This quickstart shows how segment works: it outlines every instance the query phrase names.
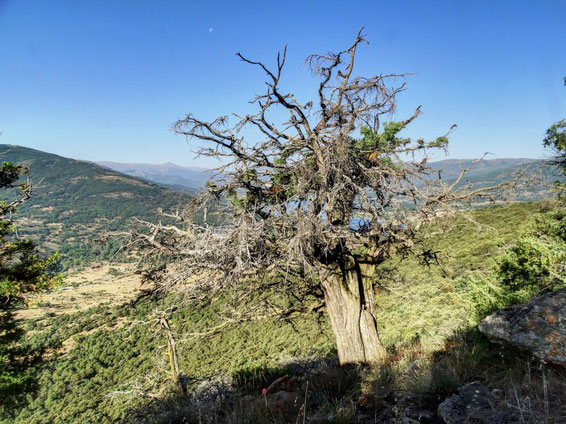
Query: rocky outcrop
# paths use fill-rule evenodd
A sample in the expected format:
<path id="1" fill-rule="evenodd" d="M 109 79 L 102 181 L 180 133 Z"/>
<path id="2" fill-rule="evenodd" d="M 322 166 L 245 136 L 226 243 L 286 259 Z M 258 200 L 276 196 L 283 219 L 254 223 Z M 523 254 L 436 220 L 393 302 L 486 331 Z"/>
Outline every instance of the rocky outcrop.
<path id="1" fill-rule="evenodd" d="M 498 410 L 496 400 L 489 388 L 478 382 L 472 382 L 463 386 L 458 389 L 458 393 L 449 397 L 438 406 L 438 415 L 443 419 L 446 424 L 498 424 L 505 423 L 510 424 L 519 422 L 513 416 L 502 410 Z"/>
<path id="2" fill-rule="evenodd" d="M 479 326 L 480 331 L 493 341 L 512 346 L 527 352 L 544 361 L 555 364 L 566 366 L 566 288 L 564 288 L 532 299 L 528 304 L 516 305 L 502 309 L 482 321 Z"/>

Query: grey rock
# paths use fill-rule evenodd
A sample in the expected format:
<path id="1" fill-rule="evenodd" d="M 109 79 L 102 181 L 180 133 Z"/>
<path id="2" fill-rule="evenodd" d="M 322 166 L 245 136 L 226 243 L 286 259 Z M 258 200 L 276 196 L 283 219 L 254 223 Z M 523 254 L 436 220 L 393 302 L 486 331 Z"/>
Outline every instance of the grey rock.
<path id="1" fill-rule="evenodd" d="M 214 377 L 204 379 L 194 386 L 192 395 L 194 400 L 198 402 L 210 402 L 225 398 L 232 395 L 234 392 L 234 388 L 232 378 L 228 375 L 221 374 Z"/>
<path id="2" fill-rule="evenodd" d="M 559 365 L 566 366 L 566 288 L 558 290 L 532 299 L 528 304 L 514 305 L 500 310 L 485 319 L 480 323 L 479 328 L 489 339 L 495 342 L 512 346 L 529 353 L 543 361 Z"/>
<path id="3" fill-rule="evenodd" d="M 432 412 L 428 410 L 422 408 L 418 406 L 410 406 L 404 409 L 404 413 L 406 417 L 413 419 L 421 423 L 425 423 L 433 421 L 436 415 Z"/>
<path id="4" fill-rule="evenodd" d="M 513 410 L 508 409 L 506 405 L 494 398 L 490 389 L 484 385 L 478 382 L 471 382 L 459 388 L 457 394 L 449 397 L 438 406 L 438 415 L 448 424 L 519 424 L 522 422 Z"/>
<path id="5" fill-rule="evenodd" d="M 489 389 L 481 383 L 473 382 L 460 387 L 457 394 L 449 397 L 438 406 L 438 415 L 448 424 L 496 424 L 499 422 L 491 420 L 494 414 L 492 403 L 493 399 Z"/>

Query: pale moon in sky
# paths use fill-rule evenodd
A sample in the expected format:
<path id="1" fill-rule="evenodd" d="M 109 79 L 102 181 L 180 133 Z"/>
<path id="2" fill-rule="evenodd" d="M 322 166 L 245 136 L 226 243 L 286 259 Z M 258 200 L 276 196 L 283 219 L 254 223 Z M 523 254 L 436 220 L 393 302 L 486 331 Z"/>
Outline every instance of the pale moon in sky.
<path id="1" fill-rule="evenodd" d="M 213 27 L 209 27 L 208 31 L 209 33 L 213 32 L 214 28 Z"/>

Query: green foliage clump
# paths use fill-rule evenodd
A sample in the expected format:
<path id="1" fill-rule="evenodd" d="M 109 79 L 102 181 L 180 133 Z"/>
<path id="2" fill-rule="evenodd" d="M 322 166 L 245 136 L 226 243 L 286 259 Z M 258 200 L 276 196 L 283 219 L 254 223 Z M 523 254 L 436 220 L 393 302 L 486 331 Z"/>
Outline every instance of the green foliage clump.
<path id="1" fill-rule="evenodd" d="M 368 127 L 363 127 L 359 130 L 362 136 L 360 139 L 352 139 L 351 147 L 355 158 L 366 166 L 372 166 L 378 163 L 384 166 L 395 166 L 389 154 L 394 150 L 407 145 L 411 142 L 411 138 L 400 138 L 396 135 L 406 126 L 406 122 L 389 122 L 383 125 L 383 131 L 379 133 L 374 131 Z"/>
<path id="2" fill-rule="evenodd" d="M 21 240 L 17 239 L 6 243 L 0 248 L 0 301 L 4 306 L 18 300 L 22 300 L 24 295 L 30 292 L 39 292 L 59 285 L 61 278 L 58 274 L 59 270 L 59 266 L 58 262 L 60 255 L 56 253 L 47 257 L 44 257 L 38 253 L 37 248 L 35 243 L 28 239 Z M 5 236 L 11 232 L 3 228 L 0 232 L 0 237 Z"/>
<path id="3" fill-rule="evenodd" d="M 388 122 L 383 125 L 383 131 L 377 133 L 368 127 L 362 127 L 360 131 L 363 138 L 352 140 L 352 145 L 354 157 L 366 166 L 378 163 L 384 166 L 388 166 L 392 167 L 397 166 L 389 155 L 393 152 L 409 145 L 412 140 L 406 137 L 399 137 L 399 133 L 407 126 L 408 121 L 399 121 L 397 122 Z M 448 137 L 442 136 L 428 142 L 422 139 L 416 141 L 418 148 L 445 148 L 448 144 Z"/>
<path id="4" fill-rule="evenodd" d="M 553 149 L 557 153 L 557 158 L 560 162 L 562 164 L 564 175 L 566 175 L 566 162 L 564 162 L 566 159 L 566 119 L 559 121 L 555 123 L 546 131 L 546 135 L 543 141 L 545 147 Z"/>
<path id="5" fill-rule="evenodd" d="M 562 173 L 566 177 L 566 118 L 553 124 L 546 132 L 545 137 L 543 140 L 543 145 L 552 150 L 555 154 L 555 163 L 561 167 Z M 566 184 L 562 181 L 556 181 L 555 186 L 559 194 L 559 197 L 564 198 L 566 195 Z M 566 77 L 564 77 L 564 84 L 566 87 Z"/>
<path id="6" fill-rule="evenodd" d="M 554 210 L 536 216 L 532 223 L 521 235 L 517 241 L 501 258 L 499 262 L 497 277 L 502 284 L 523 297 L 527 299 L 534 294 L 555 289 L 565 285 L 566 277 L 566 208 L 559 203 Z"/>
<path id="7" fill-rule="evenodd" d="M 36 244 L 29 239 L 18 237 L 12 219 L 12 214 L 17 212 L 17 207 L 31 197 L 31 184 L 28 180 L 22 181 L 22 177 L 28 176 L 28 169 L 24 166 L 5 161 L 0 167 L 0 189 L 5 190 L 16 188 L 16 193 L 12 195 L 5 192 L 4 198 L 0 202 L 0 310 L 7 310 L 11 308 L 14 302 L 21 301 L 26 293 L 36 291 L 44 290 L 55 285 L 58 281 L 57 273 L 58 269 L 57 261 L 59 255 L 55 255 L 45 258 L 39 254 Z"/>
<path id="8" fill-rule="evenodd" d="M 404 146 L 410 143 L 410 138 L 400 138 L 397 136 L 400 131 L 405 128 L 406 124 L 405 122 L 389 122 L 383 125 L 383 130 L 381 133 L 377 133 L 367 127 L 363 127 L 360 131 L 363 138 L 359 141 L 359 146 L 367 150 L 390 151 L 390 150 Z"/>
<path id="9" fill-rule="evenodd" d="M 12 317 L 12 310 L 16 303 L 23 301 L 26 294 L 52 288 L 60 282 L 58 274 L 58 254 L 44 257 L 39 253 L 35 243 L 28 239 L 18 237 L 11 218 L 17 212 L 17 208 L 31 197 L 31 181 L 21 179 L 29 174 L 26 167 L 9 162 L 4 162 L 0 167 L 0 188 L 3 192 L 3 198 L 0 202 L 0 396 L 3 400 L 22 392 L 28 385 L 31 379 L 30 373 L 25 371 L 30 359 L 14 344 L 22 335 L 21 329 L 17 327 Z M 16 193 L 9 195 L 5 191 L 12 188 L 16 189 Z"/>

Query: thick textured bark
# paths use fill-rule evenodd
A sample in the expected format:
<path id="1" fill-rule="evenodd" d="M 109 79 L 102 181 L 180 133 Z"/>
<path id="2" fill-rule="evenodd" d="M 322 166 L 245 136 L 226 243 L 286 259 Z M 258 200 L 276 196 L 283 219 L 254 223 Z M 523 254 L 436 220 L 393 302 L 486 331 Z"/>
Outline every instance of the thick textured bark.
<path id="1" fill-rule="evenodd" d="M 378 363 L 385 357 L 385 349 L 379 337 L 375 313 L 375 304 L 371 281 L 372 268 L 355 263 L 332 266 L 320 266 L 319 271 L 319 278 L 324 289 L 326 306 L 331 322 L 337 345 L 339 360 L 341 365 L 352 363 Z"/>

